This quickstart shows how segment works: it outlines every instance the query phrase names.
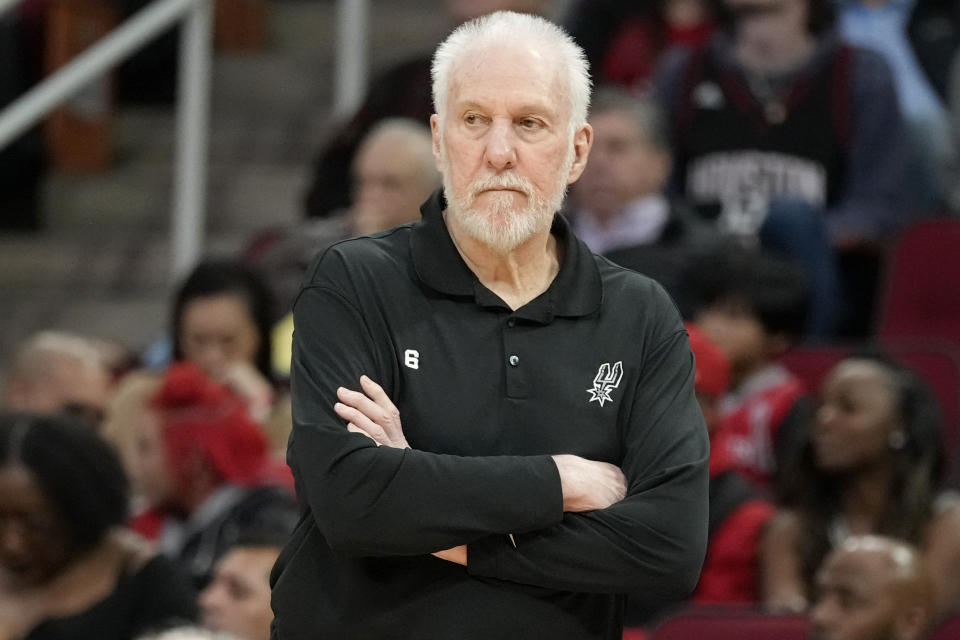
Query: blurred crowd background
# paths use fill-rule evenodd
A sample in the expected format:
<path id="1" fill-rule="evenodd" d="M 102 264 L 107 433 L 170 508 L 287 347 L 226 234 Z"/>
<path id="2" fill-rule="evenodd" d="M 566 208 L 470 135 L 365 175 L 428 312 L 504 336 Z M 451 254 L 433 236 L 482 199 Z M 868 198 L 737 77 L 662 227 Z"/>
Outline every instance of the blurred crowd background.
<path id="1" fill-rule="evenodd" d="M 157 630 L 167 622 L 192 623 L 249 640 L 267 639 L 270 566 L 297 519 L 295 489 L 283 459 L 290 423 L 288 387 L 292 303 L 302 274 L 315 253 L 330 243 L 416 220 L 420 203 L 441 183 L 431 153 L 429 61 L 432 50 L 453 25 L 502 7 L 538 13 L 563 24 L 586 51 L 594 74 L 592 157 L 563 212 L 592 251 L 662 282 L 688 323 L 697 365 L 697 391 L 711 434 L 711 542 L 703 577 L 690 603 L 735 605 L 797 616 L 824 638 L 886 638 L 847 630 L 850 582 L 876 587 L 862 599 L 899 597 L 874 612 L 919 639 L 960 608 L 960 506 L 957 457 L 960 409 L 960 4 L 954 0 L 372 0 L 369 85 L 361 107 L 349 115 L 332 113 L 336 3 L 318 0 L 217 0 L 204 258 L 184 275 L 170 273 L 169 209 L 177 35 L 164 36 L 0 154 L 0 639 L 80 637 L 111 622 L 119 639 Z M 10 102 L 88 41 L 148 4 L 143 0 L 26 0 L 0 18 L 0 107 Z M 629 637 L 641 637 L 676 611 L 663 602 L 628 602 Z M 174 637 L 214 637 L 197 627 Z"/>

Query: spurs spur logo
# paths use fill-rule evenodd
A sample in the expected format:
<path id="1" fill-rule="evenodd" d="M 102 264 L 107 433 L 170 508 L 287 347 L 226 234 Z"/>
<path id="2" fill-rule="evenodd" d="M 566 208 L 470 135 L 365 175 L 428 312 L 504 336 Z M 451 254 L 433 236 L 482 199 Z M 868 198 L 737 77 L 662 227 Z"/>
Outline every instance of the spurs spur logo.
<path id="1" fill-rule="evenodd" d="M 623 375 L 622 361 L 618 361 L 612 365 L 608 362 L 601 365 L 593 381 L 593 387 L 586 390 L 591 396 L 589 402 L 597 401 L 601 407 L 608 401 L 612 402 L 611 392 L 618 387 Z"/>

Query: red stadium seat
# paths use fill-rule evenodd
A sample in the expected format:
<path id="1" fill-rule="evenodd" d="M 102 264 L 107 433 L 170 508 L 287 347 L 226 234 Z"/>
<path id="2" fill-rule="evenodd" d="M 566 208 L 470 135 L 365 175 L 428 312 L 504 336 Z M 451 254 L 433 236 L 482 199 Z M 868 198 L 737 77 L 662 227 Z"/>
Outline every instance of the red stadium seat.
<path id="1" fill-rule="evenodd" d="M 781 357 L 780 362 L 797 377 L 801 380 L 810 396 L 815 398 L 819 397 L 823 382 L 828 372 L 851 351 L 852 347 L 844 345 L 823 345 L 821 346 L 797 346 L 791 349 Z"/>
<path id="2" fill-rule="evenodd" d="M 916 224 L 902 233 L 892 249 L 886 271 L 878 317 L 877 335 L 881 337 L 937 337 L 951 341 L 960 347 L 960 231 L 960 219 L 937 219 Z"/>
<path id="3" fill-rule="evenodd" d="M 960 616 L 954 616 L 940 623 L 935 629 L 929 640 L 957 640 L 960 636 Z"/>
<path id="4" fill-rule="evenodd" d="M 732 611 L 702 612 L 690 612 L 678 614 L 662 622 L 650 635 L 650 640 L 805 640 L 808 632 L 808 619 L 802 615 L 777 615 L 760 613 L 752 610 L 736 610 Z"/>

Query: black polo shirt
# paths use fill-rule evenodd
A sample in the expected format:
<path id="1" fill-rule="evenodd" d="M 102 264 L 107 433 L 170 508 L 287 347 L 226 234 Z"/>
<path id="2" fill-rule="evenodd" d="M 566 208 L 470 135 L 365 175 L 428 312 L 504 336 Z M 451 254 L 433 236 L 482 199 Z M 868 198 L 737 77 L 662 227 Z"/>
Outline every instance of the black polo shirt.
<path id="1" fill-rule="evenodd" d="M 590 253 L 558 215 L 552 229 L 564 253 L 559 273 L 546 292 L 515 312 L 482 285 L 463 262 L 447 232 L 441 213 L 445 204 L 439 191 L 422 208 L 423 220 L 372 236 L 339 242 L 317 258 L 296 301 L 292 377 L 294 428 L 287 457 L 308 510 L 273 571 L 274 638 L 620 638 L 624 592 L 659 598 L 683 598 L 695 585 L 706 546 L 708 436 L 693 391 L 694 364 L 685 331 L 674 306 L 658 284 Z M 362 373 L 382 384 L 400 411 L 410 450 L 377 447 L 363 435 L 349 433 L 333 410 L 338 385 L 358 389 Z M 559 475 L 550 454 L 568 453 L 620 465 L 629 481 L 628 498 L 604 510 L 579 514 L 563 513 Z M 469 566 L 465 568 L 428 554 L 468 543 Z"/>

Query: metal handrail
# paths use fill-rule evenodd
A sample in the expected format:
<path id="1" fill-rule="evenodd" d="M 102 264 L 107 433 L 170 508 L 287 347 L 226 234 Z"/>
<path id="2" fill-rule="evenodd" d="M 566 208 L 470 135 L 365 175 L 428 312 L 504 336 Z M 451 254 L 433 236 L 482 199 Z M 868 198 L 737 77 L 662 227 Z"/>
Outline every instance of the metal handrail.
<path id="1" fill-rule="evenodd" d="M 180 68 L 177 102 L 177 133 L 172 202 L 171 277 L 175 282 L 196 263 L 203 246 L 207 174 L 207 163 L 212 47 L 212 0 L 156 0 L 0 112 L 0 151 L 85 86 L 139 50 L 179 21 L 185 22 L 178 55 Z M 337 55 L 333 111 L 336 116 L 346 116 L 358 106 L 366 88 L 368 67 L 367 42 L 370 0 L 337 0 Z M 17 6 L 22 0 L 0 0 L 0 16 Z"/>
<path id="2" fill-rule="evenodd" d="M 369 0 L 340 0 L 337 7 L 336 69 L 335 78 L 334 98 L 332 113 L 335 119 L 342 119 L 352 115 L 359 106 L 366 92 L 368 60 Z"/>
<path id="3" fill-rule="evenodd" d="M 206 160 L 210 97 L 210 75 L 212 52 L 212 0 L 157 0 L 128 19 L 117 28 L 0 112 L 0 150 L 6 146 L 78 91 L 139 50 L 179 21 L 185 22 L 179 50 L 180 77 L 177 100 L 177 135 L 172 206 L 171 278 L 178 279 L 196 263 L 203 244 L 207 164 Z M 18 0 L 0 0 L 13 5 Z"/>
<path id="4" fill-rule="evenodd" d="M 0 17 L 8 11 L 12 9 L 23 0 L 0 0 Z"/>

